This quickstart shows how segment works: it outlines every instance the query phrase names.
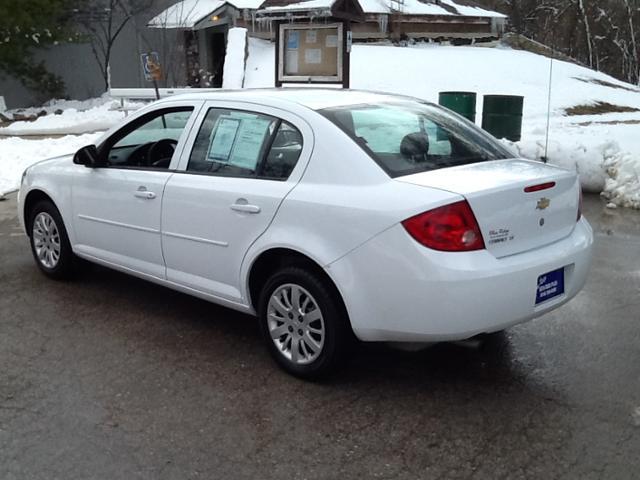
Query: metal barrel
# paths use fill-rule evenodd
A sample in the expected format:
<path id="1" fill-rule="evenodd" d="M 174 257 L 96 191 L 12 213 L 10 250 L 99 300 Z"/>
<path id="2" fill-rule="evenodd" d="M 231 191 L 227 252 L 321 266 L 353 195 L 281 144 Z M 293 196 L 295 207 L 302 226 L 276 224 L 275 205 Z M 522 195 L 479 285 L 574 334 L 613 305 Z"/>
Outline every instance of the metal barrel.
<path id="1" fill-rule="evenodd" d="M 472 122 L 475 122 L 476 114 L 476 101 L 477 95 L 473 92 L 439 92 L 439 103 L 440 105 L 453 111 L 468 119 Z"/>
<path id="2" fill-rule="evenodd" d="M 485 95 L 483 103 L 482 128 L 498 139 L 504 138 L 515 142 L 521 140 L 524 97 L 520 96 L 498 95 Z"/>

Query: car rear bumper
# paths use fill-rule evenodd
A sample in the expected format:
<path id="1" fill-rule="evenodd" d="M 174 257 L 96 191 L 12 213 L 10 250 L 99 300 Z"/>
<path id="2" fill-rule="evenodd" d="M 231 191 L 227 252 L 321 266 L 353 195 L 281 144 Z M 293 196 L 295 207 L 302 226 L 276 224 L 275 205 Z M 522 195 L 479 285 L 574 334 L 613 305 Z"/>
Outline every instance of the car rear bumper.
<path id="1" fill-rule="evenodd" d="M 377 236 L 327 267 L 327 271 L 336 282 L 345 302 L 355 334 L 363 341 L 441 341 L 465 339 L 480 333 L 497 331 L 542 315 L 560 306 L 575 296 L 584 285 L 592 256 L 593 234 L 589 223 L 583 218 L 577 224 L 571 235 L 552 244 L 530 251 L 498 259 L 487 251 L 456 253 L 436 252 L 420 245 L 409 236 L 401 225 L 397 225 Z M 540 276 L 560 268 L 565 268 L 565 294 L 535 306 L 537 282 Z"/>

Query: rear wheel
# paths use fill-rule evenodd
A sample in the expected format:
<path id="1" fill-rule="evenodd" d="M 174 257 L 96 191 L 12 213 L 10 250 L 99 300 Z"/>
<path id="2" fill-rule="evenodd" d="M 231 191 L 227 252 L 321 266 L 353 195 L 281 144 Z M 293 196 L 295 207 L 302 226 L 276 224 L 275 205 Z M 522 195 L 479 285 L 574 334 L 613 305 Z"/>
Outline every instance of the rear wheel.
<path id="1" fill-rule="evenodd" d="M 304 378 L 316 378 L 326 376 L 340 366 L 348 352 L 352 334 L 344 306 L 325 279 L 313 272 L 297 266 L 289 266 L 282 269 L 273 275 L 265 284 L 259 304 L 259 314 L 261 327 L 266 344 L 272 356 L 283 369 L 292 374 Z"/>
<path id="2" fill-rule="evenodd" d="M 51 278 L 58 279 L 67 279 L 72 276 L 74 269 L 74 257 L 63 221 L 56 207 L 49 201 L 44 200 L 37 203 L 30 212 L 29 221 L 31 249 L 36 263 L 42 272 Z"/>

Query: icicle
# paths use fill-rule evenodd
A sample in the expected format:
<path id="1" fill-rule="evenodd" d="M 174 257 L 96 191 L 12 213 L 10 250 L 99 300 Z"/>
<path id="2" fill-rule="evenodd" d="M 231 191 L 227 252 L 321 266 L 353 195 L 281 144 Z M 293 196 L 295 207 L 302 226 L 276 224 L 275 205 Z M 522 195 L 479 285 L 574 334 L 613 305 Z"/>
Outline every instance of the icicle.
<path id="1" fill-rule="evenodd" d="M 383 14 L 379 15 L 378 15 L 377 19 L 380 33 L 386 33 L 388 24 L 388 16 Z"/>

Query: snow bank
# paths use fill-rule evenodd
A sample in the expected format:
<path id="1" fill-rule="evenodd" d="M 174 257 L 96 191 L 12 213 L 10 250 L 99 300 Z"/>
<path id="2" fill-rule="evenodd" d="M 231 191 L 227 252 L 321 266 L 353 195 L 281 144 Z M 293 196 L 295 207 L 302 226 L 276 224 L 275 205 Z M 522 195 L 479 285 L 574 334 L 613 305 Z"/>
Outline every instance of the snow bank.
<path id="1" fill-rule="evenodd" d="M 606 182 L 602 195 L 606 198 L 610 200 L 610 206 L 620 206 L 640 209 L 640 158 L 636 156 L 634 157 L 628 153 L 618 152 L 618 154 L 606 160 L 604 165 L 609 176 Z"/>
<path id="2" fill-rule="evenodd" d="M 245 70 L 245 65 L 247 30 L 246 28 L 237 27 L 229 29 L 228 33 L 223 75 L 223 88 L 230 89 L 238 89 L 243 87 Z"/>
<path id="3" fill-rule="evenodd" d="M 0 196 L 18 188 L 23 171 L 29 166 L 39 161 L 49 158 L 75 152 L 80 148 L 91 143 L 99 137 L 99 133 L 76 136 L 71 135 L 56 139 L 51 138 L 36 140 L 32 140 L 14 137 L 10 138 L 0 139 Z"/>
<path id="4" fill-rule="evenodd" d="M 406 47 L 383 45 L 354 45 L 351 58 L 351 88 L 406 94 L 437 103 L 440 91 L 472 91 L 478 93 L 477 124 L 482 121 L 482 96 L 489 94 L 521 95 L 525 97 L 522 140 L 513 145 L 523 157 L 540 160 L 545 154 L 550 59 L 528 52 L 501 48 L 455 47 L 424 43 Z M 607 193 L 617 205 L 635 206 L 633 194 L 640 190 L 640 180 L 632 175 L 640 160 L 640 112 L 565 117 L 565 110 L 570 107 L 600 102 L 640 109 L 640 89 L 603 74 L 572 63 L 555 60 L 553 66 L 550 133 L 547 157 L 551 163 L 575 170 L 579 173 L 584 191 Z M 262 40 L 250 39 L 244 87 L 273 87 L 274 45 Z"/>
<path id="5" fill-rule="evenodd" d="M 274 87 L 275 83 L 274 75 L 275 53 L 275 47 L 271 42 L 250 37 L 248 39 L 248 55 L 246 63 L 245 80 L 245 88 L 265 88 Z"/>
<path id="6" fill-rule="evenodd" d="M 105 95 L 99 98 L 83 101 L 53 101 L 40 108 L 32 108 L 7 112 L 11 115 L 18 113 L 28 116 L 44 111 L 48 114 L 38 118 L 34 121 L 17 121 L 4 128 L 0 128 L 0 136 L 23 135 L 55 135 L 80 134 L 105 130 L 116 124 L 124 118 L 124 112 L 114 110 L 120 106 L 119 101 L 114 101 L 109 96 Z M 133 108 L 142 107 L 144 103 L 128 103 L 126 107 Z"/>

